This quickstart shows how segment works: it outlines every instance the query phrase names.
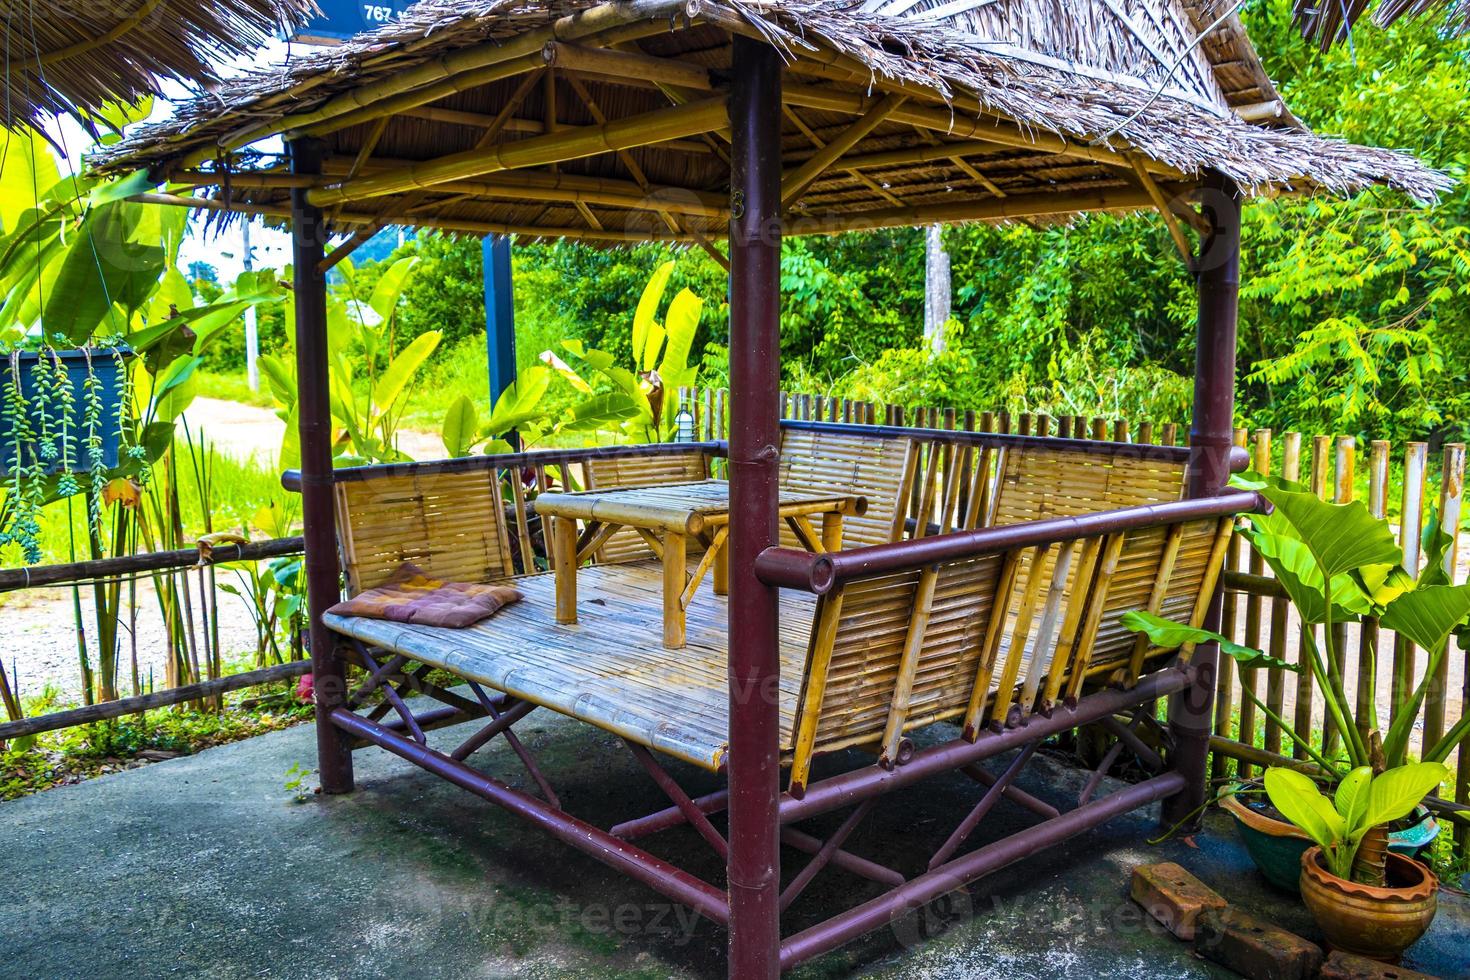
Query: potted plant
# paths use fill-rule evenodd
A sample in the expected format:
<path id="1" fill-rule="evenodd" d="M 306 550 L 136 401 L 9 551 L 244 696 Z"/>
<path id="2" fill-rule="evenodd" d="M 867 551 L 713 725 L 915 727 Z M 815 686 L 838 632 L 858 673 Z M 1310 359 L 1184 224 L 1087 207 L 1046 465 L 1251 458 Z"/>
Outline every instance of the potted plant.
<path id="1" fill-rule="evenodd" d="M 1429 928 L 1437 908 L 1438 879 L 1428 867 L 1406 856 L 1384 852 L 1387 824 L 1407 816 L 1449 773 L 1445 764 L 1430 761 L 1399 766 L 1375 776 L 1368 766 L 1355 768 L 1341 780 L 1331 801 L 1305 774 L 1279 766 L 1268 770 L 1263 781 L 1272 804 L 1315 842 L 1301 857 L 1300 888 L 1303 900 L 1332 947 L 1374 959 L 1393 962 Z"/>
<path id="2" fill-rule="evenodd" d="M 1406 765 L 1415 720 L 1453 636 L 1470 634 L 1470 586 L 1452 586 L 1441 565 L 1451 540 L 1432 516 L 1423 535 L 1424 570 L 1404 568 L 1404 556 L 1386 521 L 1372 517 L 1363 503 L 1330 504 L 1292 482 L 1246 474 L 1238 484 L 1259 491 L 1273 507 L 1269 514 L 1252 514 L 1243 532 L 1272 571 L 1305 625 L 1298 664 L 1287 664 L 1207 631 L 1194 629 L 1145 613 L 1127 613 L 1123 622 L 1167 650 L 1210 640 L 1243 665 L 1311 671 L 1329 720 L 1342 739 L 1331 759 L 1245 687 L 1241 691 L 1297 744 L 1329 785 L 1336 785 L 1359 768 L 1378 774 Z M 1422 681 L 1397 713 L 1385 733 L 1381 730 L 1373 699 L 1366 699 L 1361 711 L 1345 691 L 1333 625 L 1377 616 L 1382 625 L 1427 650 L 1430 658 Z M 1273 883 L 1289 888 L 1300 881 L 1300 861 L 1311 840 L 1282 815 L 1275 814 L 1258 795 L 1234 787 L 1221 796 L 1224 807 L 1235 816 L 1251 855 Z M 1390 834 L 1385 848 L 1407 853 L 1426 846 L 1438 830 L 1426 811 L 1420 811 L 1407 827 Z M 1470 730 L 1470 718 L 1465 718 L 1421 754 L 1425 761 L 1442 762 Z M 1319 646 L 1315 628 L 1320 626 L 1326 650 Z"/>

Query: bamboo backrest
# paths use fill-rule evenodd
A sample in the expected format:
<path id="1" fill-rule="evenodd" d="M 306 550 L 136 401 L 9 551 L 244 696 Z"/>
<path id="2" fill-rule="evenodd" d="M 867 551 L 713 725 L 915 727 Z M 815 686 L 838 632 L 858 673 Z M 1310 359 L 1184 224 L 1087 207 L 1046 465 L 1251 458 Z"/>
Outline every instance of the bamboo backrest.
<path id="1" fill-rule="evenodd" d="M 1056 517 L 1066 517 L 1125 507 L 1177 500 L 1184 494 L 1184 461 L 1133 444 L 1118 444 L 1116 452 L 1066 450 L 1049 447 L 1013 446 L 1004 449 L 997 477 L 992 525 L 1004 525 Z"/>
<path id="2" fill-rule="evenodd" d="M 902 503 L 908 492 L 907 480 L 912 478 L 913 443 L 909 440 L 847 433 L 783 429 L 778 478 L 782 489 L 849 492 L 867 498 L 867 510 L 862 516 L 848 516 L 843 523 L 843 548 L 850 548 L 892 542 L 902 536 L 904 515 Z M 800 547 L 790 529 L 782 528 L 782 546 Z"/>
<path id="3" fill-rule="evenodd" d="M 709 477 L 709 458 L 703 451 L 691 450 L 690 452 L 643 457 L 596 458 L 588 460 L 585 466 L 587 489 L 665 485 L 703 480 Z M 624 528 L 613 534 L 594 555 L 597 562 L 614 563 L 652 559 L 653 554 L 641 536 L 632 529 Z"/>
<path id="4" fill-rule="evenodd" d="M 956 719 L 971 740 L 984 728 L 1017 725 L 1032 713 L 1080 696 L 1089 681 L 1133 685 L 1161 653 L 1120 624 L 1124 612 L 1141 609 L 1199 625 L 1218 577 L 1233 522 L 1229 517 L 1205 519 L 995 553 L 843 583 L 818 600 L 789 751 L 794 792 L 804 786 L 814 754 L 859 745 L 876 745 L 884 764 L 898 760 L 905 732 L 941 720 Z"/>
<path id="5" fill-rule="evenodd" d="M 453 472 L 419 474 L 410 472 L 336 484 L 336 513 L 339 544 L 350 595 L 380 584 L 404 562 L 413 563 L 435 578 L 462 582 L 483 582 L 512 575 L 515 571 L 498 471 L 488 464 L 485 468 Z"/>

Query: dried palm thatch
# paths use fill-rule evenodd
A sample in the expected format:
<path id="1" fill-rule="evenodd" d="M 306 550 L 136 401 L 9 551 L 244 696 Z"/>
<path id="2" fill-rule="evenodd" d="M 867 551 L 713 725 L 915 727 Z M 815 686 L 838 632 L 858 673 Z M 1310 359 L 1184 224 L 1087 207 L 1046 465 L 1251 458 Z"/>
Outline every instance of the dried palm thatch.
<path id="1" fill-rule="evenodd" d="M 45 116 L 97 109 L 110 102 L 132 103 L 153 92 L 160 78 L 199 83 L 217 82 L 216 67 L 222 60 L 254 50 L 281 29 L 301 23 L 316 9 L 311 0 L 118 0 L 106 3 L 64 2 L 39 3 L 34 0 L 9 0 L 0 6 L 7 82 L 0 118 L 2 125 L 36 124 Z"/>
<path id="2" fill-rule="evenodd" d="M 146 166 L 157 179 L 218 188 L 208 200 L 185 198 L 191 206 L 283 214 L 290 187 L 297 186 L 343 231 L 397 222 L 460 231 L 575 237 L 606 242 L 664 239 L 700 243 L 723 235 L 728 175 L 723 98 L 733 34 L 757 37 L 781 50 L 786 61 L 783 189 L 794 231 L 818 231 L 1152 207 L 1174 213 L 1204 170 L 1217 168 L 1253 192 L 1355 191 L 1380 182 L 1429 201 L 1448 181 L 1405 154 L 1323 139 L 1296 125 L 1257 60 L 1230 4 L 1207 0 L 644 0 L 599 4 L 586 0 L 421 0 L 395 24 L 275 70 L 246 75 L 104 153 L 97 166 L 113 174 Z M 274 135 L 324 139 L 327 157 L 322 176 L 294 175 L 252 145 Z"/>
<path id="3" fill-rule="evenodd" d="M 1295 0 L 1293 7 L 1294 19 L 1304 36 L 1317 42 L 1324 51 L 1336 44 L 1349 40 L 1353 28 L 1370 8 L 1374 8 L 1372 19 L 1379 27 L 1387 27 L 1401 18 L 1427 16 L 1443 16 L 1443 29 L 1452 34 L 1462 34 L 1470 29 L 1470 3 L 1465 0 L 1380 0 L 1375 4 L 1374 0 Z"/>

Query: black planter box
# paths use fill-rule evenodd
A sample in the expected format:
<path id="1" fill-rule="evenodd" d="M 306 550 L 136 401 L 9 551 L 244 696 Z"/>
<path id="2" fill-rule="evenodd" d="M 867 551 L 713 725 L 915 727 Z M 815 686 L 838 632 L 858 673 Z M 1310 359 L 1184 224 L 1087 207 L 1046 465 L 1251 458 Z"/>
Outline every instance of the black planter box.
<path id="1" fill-rule="evenodd" d="M 117 466 L 120 452 L 117 415 L 125 381 L 122 371 L 133 352 L 124 349 L 121 366 L 112 348 L 91 350 L 92 372 L 101 383 L 101 411 L 96 429 L 101 438 L 102 462 L 108 469 Z M 78 349 L 54 352 L 65 366 L 72 395 L 71 417 L 67 425 L 74 439 L 70 462 L 73 472 L 83 472 L 90 469 L 91 458 L 86 444 L 84 383 L 88 375 L 87 355 Z M 41 355 L 35 352 L 22 352 L 18 355 L 22 390 L 35 439 L 20 448 L 23 465 L 30 468 L 37 458 L 41 428 L 37 414 L 37 384 L 36 371 Z M 15 436 L 7 408 L 0 403 L 0 475 L 9 475 L 16 458 Z M 58 437 L 58 456 L 42 463 L 43 473 L 54 474 L 64 471 L 64 462 Z M 11 356 L 0 357 L 0 392 L 8 379 L 12 368 Z M 46 413 L 56 422 L 59 405 L 48 404 Z"/>

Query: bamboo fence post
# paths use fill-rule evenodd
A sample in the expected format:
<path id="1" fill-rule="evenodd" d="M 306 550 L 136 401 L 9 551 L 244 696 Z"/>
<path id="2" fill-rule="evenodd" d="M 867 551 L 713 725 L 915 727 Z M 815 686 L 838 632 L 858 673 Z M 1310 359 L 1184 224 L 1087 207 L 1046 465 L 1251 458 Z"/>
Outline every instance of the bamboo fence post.
<path id="1" fill-rule="evenodd" d="M 1428 444 L 1423 442 L 1411 442 L 1406 446 L 1401 500 L 1399 541 L 1405 556 L 1405 568 L 1417 578 L 1421 561 L 1421 537 L 1423 528 L 1428 452 Z M 1416 671 L 1416 647 L 1404 637 L 1395 635 L 1390 721 L 1398 715 L 1413 691 Z"/>
<path id="2" fill-rule="evenodd" d="M 1239 711 L 1239 742 L 1255 747 L 1256 711 L 1255 697 L 1258 693 L 1258 668 L 1241 666 L 1239 670 L 1239 681 L 1242 692 Z M 1261 649 L 1262 625 L 1262 597 L 1251 593 L 1246 600 L 1244 644 L 1254 649 Z M 1252 468 L 1259 474 L 1266 475 L 1270 472 L 1271 452 L 1271 429 L 1261 429 L 1254 432 L 1252 448 Z M 1247 548 L 1247 566 L 1250 574 L 1259 576 L 1264 573 L 1264 560 L 1254 548 Z M 1240 778 L 1246 779 L 1251 777 L 1250 763 L 1238 762 L 1237 771 Z"/>
<path id="3" fill-rule="evenodd" d="M 1356 443 L 1354 437 L 1337 437 L 1334 441 L 1334 458 L 1333 503 L 1345 504 L 1354 500 L 1355 461 Z M 1334 623 L 1332 630 L 1332 644 L 1334 651 L 1330 656 L 1329 670 L 1335 670 L 1342 683 L 1344 694 L 1351 696 L 1347 689 L 1346 652 L 1348 632 L 1346 623 Z M 1324 754 L 1330 756 L 1337 748 L 1342 735 L 1330 719 L 1324 719 L 1323 734 Z"/>
<path id="4" fill-rule="evenodd" d="M 1072 438 L 1073 434 L 1072 425 L 1072 418 L 1068 415 L 1063 415 L 1058 418 L 1058 437 L 1065 439 Z"/>
<path id="5" fill-rule="evenodd" d="M 1445 555 L 1443 567 L 1451 582 L 1455 581 L 1458 561 L 1459 527 L 1465 464 L 1465 444 L 1454 443 L 1445 445 L 1443 450 L 1439 507 L 1441 526 L 1453 538 Z M 1441 739 L 1446 730 L 1445 719 L 1447 697 L 1449 657 L 1444 657 L 1427 692 L 1423 710 L 1423 745 L 1430 746 Z"/>
<path id="6" fill-rule="evenodd" d="M 1090 438 L 1099 441 L 1105 441 L 1107 438 L 1107 420 L 1100 417 L 1094 417 L 1091 421 L 1091 427 Z"/>
<path id="7" fill-rule="evenodd" d="M 1360 736 L 1366 746 L 1370 734 L 1367 724 L 1368 713 L 1376 698 L 1378 676 L 1375 656 L 1379 643 L 1379 621 L 1375 618 L 1365 618 L 1359 628 L 1359 649 L 1355 711 Z M 1386 441 L 1375 440 L 1370 443 L 1368 499 L 1368 508 L 1373 517 L 1384 520 L 1387 516 L 1387 492 L 1390 444 Z"/>
<path id="8" fill-rule="evenodd" d="M 1221 656 L 1217 668 L 1214 731 L 1224 737 L 1230 738 L 1234 697 L 1234 662 L 1230 657 Z M 1223 607 L 1220 634 L 1232 640 L 1236 640 L 1237 597 L 1226 593 Z M 1227 571 L 1239 571 L 1241 566 L 1241 542 L 1237 536 L 1232 536 L 1227 549 L 1226 567 Z M 1211 758 L 1211 779 L 1220 780 L 1225 778 L 1228 761 L 1224 756 L 1216 754 Z M 1233 432 L 1233 444 L 1238 447 L 1245 447 L 1248 436 L 1248 429 L 1236 427 Z"/>
<path id="9" fill-rule="evenodd" d="M 1032 433 L 1033 417 L 1031 413 L 1022 413 L 1018 419 L 1018 433 L 1023 436 L 1030 436 Z"/>
<path id="10" fill-rule="evenodd" d="M 1139 425 L 1137 433 L 1137 441 L 1139 444 L 1150 445 L 1154 443 L 1154 423 L 1150 420 L 1144 420 Z"/>
<path id="11" fill-rule="evenodd" d="M 1291 605 L 1285 597 L 1272 597 L 1270 609 L 1271 616 L 1270 655 L 1280 660 L 1285 660 Z M 1298 481 L 1300 474 L 1301 433 L 1291 432 L 1284 435 L 1282 442 L 1282 454 L 1281 477 L 1291 481 Z M 1286 680 L 1286 671 L 1277 669 L 1268 672 L 1266 705 L 1275 716 L 1283 717 Z M 1264 744 L 1269 751 L 1280 753 L 1283 732 L 1280 725 L 1267 716 Z"/>
<path id="12" fill-rule="evenodd" d="M 1307 665 L 1306 632 L 1310 630 L 1315 635 L 1317 627 L 1302 623 L 1300 644 L 1303 670 L 1298 674 L 1294 729 L 1299 733 L 1307 733 L 1302 737 L 1311 738 L 1315 683 L 1314 676 Z M 1311 492 L 1325 499 L 1327 482 L 1329 437 L 1317 435 L 1312 437 L 1312 453 L 1308 485 Z M 1294 754 L 1304 759 L 1308 756 L 1299 746 L 1294 746 Z"/>
<path id="13" fill-rule="evenodd" d="M 1113 428 L 1113 442 L 1124 443 L 1130 442 L 1129 433 L 1129 424 L 1126 419 L 1120 418 L 1114 421 Z"/>
<path id="14" fill-rule="evenodd" d="M 1166 422 L 1162 428 L 1161 444 L 1167 446 L 1173 446 L 1177 445 L 1178 435 L 1178 428 L 1177 423 L 1171 422 Z"/>
<path id="15" fill-rule="evenodd" d="M 1036 416 L 1035 426 L 1036 435 L 1047 438 L 1050 434 L 1051 417 L 1045 413 L 1041 413 Z"/>

